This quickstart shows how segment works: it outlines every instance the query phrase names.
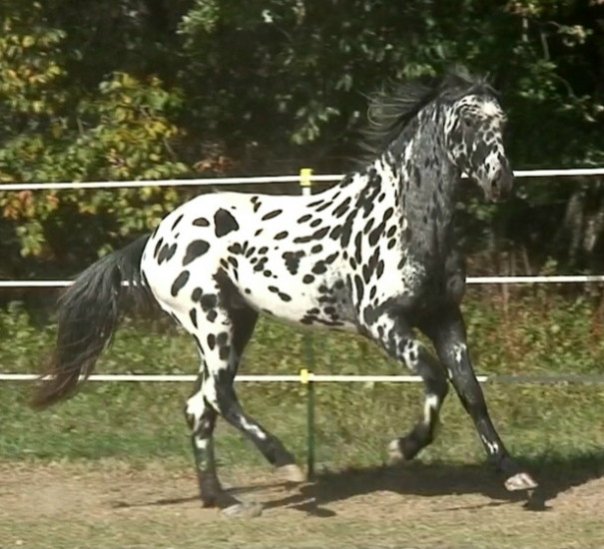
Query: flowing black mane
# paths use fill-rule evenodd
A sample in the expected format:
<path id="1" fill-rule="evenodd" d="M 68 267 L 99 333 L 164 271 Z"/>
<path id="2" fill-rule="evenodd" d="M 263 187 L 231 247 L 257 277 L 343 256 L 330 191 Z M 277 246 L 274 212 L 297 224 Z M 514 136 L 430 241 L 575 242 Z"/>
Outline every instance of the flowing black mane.
<path id="1" fill-rule="evenodd" d="M 369 104 L 367 114 L 368 126 L 362 133 L 360 145 L 364 153 L 364 160 L 372 160 L 383 152 L 388 145 L 394 141 L 424 106 L 439 98 L 454 100 L 469 93 L 496 93 L 487 82 L 485 77 L 478 77 L 471 75 L 465 68 L 457 68 L 448 72 L 443 77 L 426 77 L 404 82 L 395 83 L 369 96 Z"/>

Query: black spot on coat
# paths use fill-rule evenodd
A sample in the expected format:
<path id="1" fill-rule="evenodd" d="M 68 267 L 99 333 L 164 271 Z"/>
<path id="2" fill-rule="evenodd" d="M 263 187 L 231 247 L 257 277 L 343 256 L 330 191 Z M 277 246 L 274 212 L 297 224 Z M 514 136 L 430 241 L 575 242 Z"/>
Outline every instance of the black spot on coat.
<path id="1" fill-rule="evenodd" d="M 195 328 L 198 328 L 197 317 L 197 311 L 195 308 L 191 308 L 189 312 L 190 319 L 192 323 Z"/>
<path id="2" fill-rule="evenodd" d="M 217 296 L 214 294 L 206 294 L 201 297 L 200 302 L 202 308 L 204 312 L 208 311 L 216 307 L 217 303 Z"/>
<path id="3" fill-rule="evenodd" d="M 208 242 L 204 240 L 199 239 L 191 242 L 187 247 L 186 253 L 183 259 L 183 266 L 187 265 L 197 258 L 205 254 L 208 250 L 210 246 Z"/>
<path id="4" fill-rule="evenodd" d="M 239 229 L 239 225 L 236 220 L 231 213 L 224 209 L 220 207 L 216 212 L 214 216 L 215 228 L 215 233 L 217 237 L 222 237 L 231 232 Z"/>
<path id="5" fill-rule="evenodd" d="M 159 253 L 157 259 L 158 264 L 162 264 L 164 261 L 168 261 L 172 258 L 176 251 L 177 247 L 176 242 L 169 246 L 166 242 L 162 248 Z"/>
<path id="6" fill-rule="evenodd" d="M 268 220 L 273 218 L 281 214 L 282 212 L 282 210 L 281 209 L 277 209 L 266 214 L 260 219 L 264 220 Z"/>
<path id="7" fill-rule="evenodd" d="M 321 274 L 325 273 L 327 269 L 326 268 L 325 264 L 323 261 L 319 261 L 313 266 L 312 271 L 315 274 Z"/>
<path id="8" fill-rule="evenodd" d="M 201 297 L 202 293 L 202 289 L 198 287 L 194 289 L 191 295 L 191 300 L 195 302 L 199 301 Z"/>
<path id="9" fill-rule="evenodd" d="M 156 243 L 154 250 L 153 258 L 154 257 L 156 259 L 163 243 L 163 238 L 160 238 Z"/>
<path id="10" fill-rule="evenodd" d="M 351 201 L 351 197 L 347 197 L 338 207 L 336 207 L 333 212 L 336 218 L 338 218 L 344 215 L 348 209 L 350 205 Z"/>
<path id="11" fill-rule="evenodd" d="M 362 301 L 362 300 L 364 293 L 364 287 L 363 282 L 360 276 L 357 273 L 354 278 L 354 282 L 356 290 L 357 296 L 358 301 Z"/>
<path id="12" fill-rule="evenodd" d="M 174 231 L 178 225 L 182 220 L 183 218 L 183 214 L 182 214 L 177 217 L 177 218 L 174 222 L 171 229 Z"/>
<path id="13" fill-rule="evenodd" d="M 189 279 L 190 274 L 188 270 L 183 270 L 177 277 L 174 281 L 171 287 L 171 296 L 176 297 L 179 291 L 182 289 Z"/>
<path id="14" fill-rule="evenodd" d="M 385 222 L 383 220 L 369 235 L 369 244 L 374 247 L 377 243 L 381 235 L 383 234 L 385 226 Z"/>
<path id="15" fill-rule="evenodd" d="M 297 274 L 299 268 L 300 258 L 304 256 L 304 251 L 298 251 L 296 252 L 283 252 L 282 256 L 285 261 L 286 267 L 291 274 Z"/>

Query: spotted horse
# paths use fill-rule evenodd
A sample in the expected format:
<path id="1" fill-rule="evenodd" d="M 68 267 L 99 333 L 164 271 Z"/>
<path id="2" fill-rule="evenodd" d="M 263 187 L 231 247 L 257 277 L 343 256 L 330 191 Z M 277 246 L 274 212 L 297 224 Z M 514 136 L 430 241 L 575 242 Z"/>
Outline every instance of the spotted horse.
<path id="1" fill-rule="evenodd" d="M 407 81 L 390 93 L 379 93 L 370 99 L 367 144 L 374 153 L 361 170 L 348 174 L 336 185 L 313 196 L 278 196 L 224 192 L 199 195 L 169 213 L 152 233 L 103 258 L 84 271 L 62 297 L 59 304 L 57 344 L 47 374 L 33 400 L 41 408 L 71 395 L 90 373 L 117 326 L 127 289 L 155 301 L 194 337 L 200 356 L 199 376 L 184 411 L 190 428 L 202 503 L 235 510 L 245 507 L 222 489 L 216 471 L 212 436 L 218 415 L 251 439 L 268 461 L 294 481 L 302 481 L 301 471 L 282 442 L 243 410 L 233 386 L 238 365 L 260 313 L 296 324 L 357 332 L 376 342 L 386 353 L 423 378 L 425 389 L 423 415 L 408 434 L 389 443 L 390 455 L 407 461 L 432 442 L 440 409 L 451 382 L 473 422 L 488 456 L 504 474 L 507 490 L 534 489 L 536 482 L 511 459 L 491 420 L 468 353 L 465 325 L 459 307 L 465 287 L 464 259 L 454 239 L 453 218 L 458 188 L 466 183 L 463 174 L 481 186 L 487 199 L 496 200 L 510 194 L 514 177 L 505 154 L 502 136 L 505 118 L 494 90 L 482 79 L 462 73 L 451 73 L 429 82 Z M 417 339 L 416 330 L 423 332 L 433 343 L 438 359 Z"/>

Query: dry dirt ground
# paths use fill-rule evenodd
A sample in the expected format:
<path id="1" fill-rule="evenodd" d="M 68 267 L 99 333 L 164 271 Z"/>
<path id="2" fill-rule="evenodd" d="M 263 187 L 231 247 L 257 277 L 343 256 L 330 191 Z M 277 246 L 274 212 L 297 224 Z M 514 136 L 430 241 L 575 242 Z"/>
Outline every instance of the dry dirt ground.
<path id="1" fill-rule="evenodd" d="M 191 471 L 155 462 L 138 469 L 122 462 L 102 461 L 98 462 L 42 464 L 0 463 L 0 548 L 8 548 L 186 548 L 309 548 L 500 547 L 571 548 L 604 547 L 604 476 L 575 472 L 571 478 L 550 478 L 543 481 L 543 487 L 527 505 L 526 498 L 511 496 L 498 486 L 502 483 L 484 466 L 451 467 L 414 465 L 405 469 L 392 468 L 324 474 L 314 483 L 295 488 L 284 484 L 265 470 L 222 471 L 224 482 L 241 499 L 265 504 L 262 516 L 252 519 L 228 519 L 214 509 L 202 509 L 197 501 L 195 480 Z"/>

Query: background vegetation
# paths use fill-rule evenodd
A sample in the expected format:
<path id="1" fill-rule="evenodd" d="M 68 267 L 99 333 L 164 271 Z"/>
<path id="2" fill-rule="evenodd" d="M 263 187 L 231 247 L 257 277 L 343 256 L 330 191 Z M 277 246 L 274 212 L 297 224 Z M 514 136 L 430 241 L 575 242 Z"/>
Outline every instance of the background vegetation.
<path id="1" fill-rule="evenodd" d="M 116 458 L 143 465 L 156 458 L 180 466 L 191 463 L 190 446 L 182 409 L 193 385 L 189 383 L 91 383 L 75 398 L 42 414 L 27 408 L 31 388 L 24 383 L 0 383 L 0 455 L 7 459 L 31 459 L 58 460 Z M 474 289 L 465 306 L 471 348 L 479 373 L 513 375 L 598 374 L 604 357 L 604 341 L 593 319 L 593 302 L 585 298 L 572 300 L 532 291 L 515 296 L 504 315 L 500 297 Z M 492 415 L 510 449 L 528 463 L 536 475 L 544 464 L 554 463 L 572 470 L 577 462 L 582 467 L 604 467 L 604 432 L 601 417 L 604 406 L 603 385 L 506 385 L 494 382 L 484 385 Z M 386 442 L 406 432 L 422 412 L 423 388 L 417 384 L 326 384 L 317 385 L 317 456 L 319 469 L 374 466 L 386 461 Z M 194 343 L 187 334 L 173 328 L 161 329 L 148 323 L 127 321 L 119 331 L 113 347 L 101 357 L 98 373 L 195 373 L 198 361 Z M 242 384 L 237 388 L 247 411 L 284 439 L 303 463 L 306 451 L 306 390 L 297 383 Z M 369 341 L 346 334 L 311 332 L 314 372 L 357 374 L 406 374 L 402 366 L 387 359 Z M 262 319 L 242 365 L 242 373 L 292 374 L 307 366 L 308 333 Z M 10 344 L 0 347 L 0 364 L 6 372 L 35 372 L 54 340 L 54 327 L 35 327 L 24 310 L 14 305 L 8 314 L 0 315 L 0 331 L 10 335 Z M 424 463 L 480 463 L 485 458 L 471 421 L 452 392 L 444 408 L 442 431 L 436 443 L 421 456 Z M 220 462 L 229 465 L 265 465 L 258 451 L 222 420 L 218 430 Z"/>
<path id="2" fill-rule="evenodd" d="M 516 168 L 602 165 L 604 161 L 604 7 L 601 0 L 412 0 L 401 2 L 378 0 L 119 0 L 107 5 L 91 0 L 4 0 L 0 9 L 0 183 L 34 181 L 147 179 L 204 175 L 290 173 L 309 166 L 323 173 L 345 170 L 355 156 L 355 131 L 364 123 L 365 95 L 390 80 L 438 73 L 459 61 L 475 72 L 489 73 L 510 117 L 509 152 Z M 139 190 L 0 193 L 0 275 L 10 278 L 74 274 L 104 252 L 156 226 L 162 215 L 196 191 L 149 188 Z M 469 248 L 474 251 L 488 250 L 500 270 L 537 271 L 551 258 L 562 268 L 590 269 L 600 268 L 604 214 L 602 180 L 570 184 L 559 180 L 521 185 L 517 199 L 496 212 L 482 205 L 470 209 Z"/>
<path id="3" fill-rule="evenodd" d="M 0 277 L 21 279 L 71 276 L 105 253 L 152 229 L 166 212 L 198 190 L 151 188 L 132 190 L 2 192 L 3 182 L 113 180 L 291 173 L 304 166 L 331 173 L 347 169 L 357 154 L 355 135 L 364 122 L 366 95 L 390 80 L 435 74 L 459 61 L 475 72 L 489 73 L 511 120 L 507 146 L 515 168 L 604 166 L 604 14 L 601 0 L 404 0 L 118 0 L 103 3 L 91 0 L 3 0 L 0 6 Z M 144 461 L 152 457 L 190 458 L 180 409 L 190 388 L 182 385 L 96 385 L 41 420 L 24 406 L 28 388 L 0 385 L 0 456 L 11 458 L 118 457 Z M 517 196 L 506 205 L 491 209 L 469 190 L 459 216 L 475 274 L 580 272 L 604 270 L 604 180 L 567 181 L 555 180 L 519 183 Z M 604 349 L 599 288 L 562 291 L 471 291 L 466 310 L 475 358 L 481 373 L 600 373 Z M 515 452 L 543 461 L 561 455 L 587 456 L 601 464 L 603 391 L 598 387 L 504 387 L 487 388 L 494 415 Z M 319 387 L 319 460 L 336 466 L 379 462 L 385 440 L 402 432 L 419 411 L 418 387 L 340 385 Z M 55 296 L 52 291 L 0 292 L 0 370 L 34 372 L 53 341 L 54 328 L 45 315 Z M 197 363 L 189 340 L 153 322 L 128 322 L 98 369 L 104 372 L 195 372 Z M 304 447 L 304 399 L 297 385 L 241 388 L 247 407 L 301 454 Z M 316 372 L 399 373 L 399 367 L 387 361 L 368 342 L 325 333 L 314 337 Z M 246 373 L 295 372 L 303 365 L 303 335 L 264 321 L 244 365 Z M 470 423 L 453 397 L 444 412 L 447 436 L 426 454 L 426 459 L 472 460 L 482 455 Z M 260 459 L 233 432 L 225 432 L 220 459 L 237 463 Z M 278 187 L 269 192 L 297 192 L 297 188 Z"/>

